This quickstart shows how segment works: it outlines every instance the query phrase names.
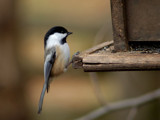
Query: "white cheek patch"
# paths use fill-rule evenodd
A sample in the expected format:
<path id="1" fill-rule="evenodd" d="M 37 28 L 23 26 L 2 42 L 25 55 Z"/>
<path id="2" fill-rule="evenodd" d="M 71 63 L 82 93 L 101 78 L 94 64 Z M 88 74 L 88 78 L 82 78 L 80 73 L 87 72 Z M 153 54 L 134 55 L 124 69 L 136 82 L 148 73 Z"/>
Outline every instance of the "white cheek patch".
<path id="1" fill-rule="evenodd" d="M 52 35 L 50 35 L 47 41 L 47 45 L 46 48 L 50 48 L 55 46 L 56 45 L 60 45 L 60 41 L 67 36 L 67 33 L 55 33 Z"/>
<path id="2" fill-rule="evenodd" d="M 55 36 L 57 39 L 58 40 L 60 41 L 61 40 L 67 36 L 67 33 L 54 33 L 53 36 Z"/>

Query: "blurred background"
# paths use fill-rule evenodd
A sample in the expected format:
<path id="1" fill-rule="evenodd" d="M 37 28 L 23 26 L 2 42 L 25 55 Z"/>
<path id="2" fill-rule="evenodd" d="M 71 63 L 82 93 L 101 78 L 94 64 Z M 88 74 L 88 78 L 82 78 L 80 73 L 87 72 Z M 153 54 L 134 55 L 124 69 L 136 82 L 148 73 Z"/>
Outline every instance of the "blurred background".
<path id="1" fill-rule="evenodd" d="M 68 38 L 68 42 L 72 55 L 78 51 L 86 50 L 96 44 L 106 41 L 112 40 L 112 28 L 110 8 L 110 0 L 83 0 L 79 1 L 75 0 L 29 0 L 0 0 L 0 76 L 0 120 L 45 120 L 43 119 L 52 120 L 71 120 L 82 116 L 95 109 L 102 107 L 95 94 L 93 84 L 88 73 L 85 73 L 81 70 L 75 70 L 70 66 L 67 72 L 60 76 L 54 79 L 50 87 L 49 93 L 45 95 L 43 109 L 41 115 L 37 114 L 39 98 L 40 96 L 44 80 L 43 79 L 43 58 L 44 52 L 43 39 L 46 32 L 53 26 L 60 25 L 65 27 L 74 34 Z M 160 86 L 160 80 L 159 82 L 160 72 L 108 72 L 98 73 L 98 82 L 103 98 L 107 103 L 119 101 L 128 98 L 132 98 L 148 92 L 157 88 Z M 139 108 L 138 112 L 135 118 L 137 120 L 156 120 L 160 119 L 160 111 L 159 100 L 156 100 Z M 97 120 L 122 120 L 127 118 L 129 110 L 119 110 L 103 116 Z M 101 40 L 94 42 L 99 33 L 106 33 L 101 35 Z"/>

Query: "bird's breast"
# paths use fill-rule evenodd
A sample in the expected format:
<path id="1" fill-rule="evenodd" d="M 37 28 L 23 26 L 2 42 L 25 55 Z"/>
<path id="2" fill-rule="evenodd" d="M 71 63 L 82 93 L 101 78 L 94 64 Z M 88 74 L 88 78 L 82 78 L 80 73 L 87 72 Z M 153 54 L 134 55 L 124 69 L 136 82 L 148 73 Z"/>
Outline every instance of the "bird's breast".
<path id="1" fill-rule="evenodd" d="M 56 59 L 52 69 L 52 72 L 54 76 L 58 75 L 64 72 L 66 72 L 64 71 L 68 68 L 66 68 L 69 62 L 70 54 L 70 52 L 69 47 L 67 43 L 65 43 L 65 44 L 60 46 L 56 46 Z"/>

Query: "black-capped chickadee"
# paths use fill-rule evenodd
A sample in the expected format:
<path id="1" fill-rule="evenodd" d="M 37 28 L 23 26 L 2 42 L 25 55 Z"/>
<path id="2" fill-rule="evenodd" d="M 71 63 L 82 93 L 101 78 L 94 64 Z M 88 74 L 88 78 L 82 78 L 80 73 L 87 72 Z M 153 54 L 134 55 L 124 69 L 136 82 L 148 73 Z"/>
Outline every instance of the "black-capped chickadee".
<path id="1" fill-rule="evenodd" d="M 56 27 L 51 28 L 46 34 L 44 38 L 44 61 L 44 83 L 40 98 L 39 103 L 38 113 L 40 113 L 42 109 L 42 106 L 45 92 L 47 89 L 47 93 L 48 92 L 50 81 L 51 83 L 51 78 L 52 78 L 66 71 L 69 63 L 70 54 L 70 50 L 68 45 L 66 41 L 67 36 L 71 34 L 72 34 L 72 32 L 68 32 L 64 27 L 58 26 L 54 26 Z"/>

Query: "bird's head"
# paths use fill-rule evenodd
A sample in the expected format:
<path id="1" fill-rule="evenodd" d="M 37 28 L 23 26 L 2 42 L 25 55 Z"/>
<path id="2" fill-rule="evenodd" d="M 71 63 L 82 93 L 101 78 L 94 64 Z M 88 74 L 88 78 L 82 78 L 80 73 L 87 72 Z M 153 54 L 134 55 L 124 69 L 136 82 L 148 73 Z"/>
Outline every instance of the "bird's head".
<path id="1" fill-rule="evenodd" d="M 52 28 L 46 33 L 46 34 L 44 38 L 44 42 L 45 46 L 48 44 L 59 43 L 63 44 L 66 43 L 66 39 L 68 35 L 72 34 L 72 32 L 68 32 L 67 29 L 63 28 L 65 27 L 60 26 L 56 26 Z"/>

